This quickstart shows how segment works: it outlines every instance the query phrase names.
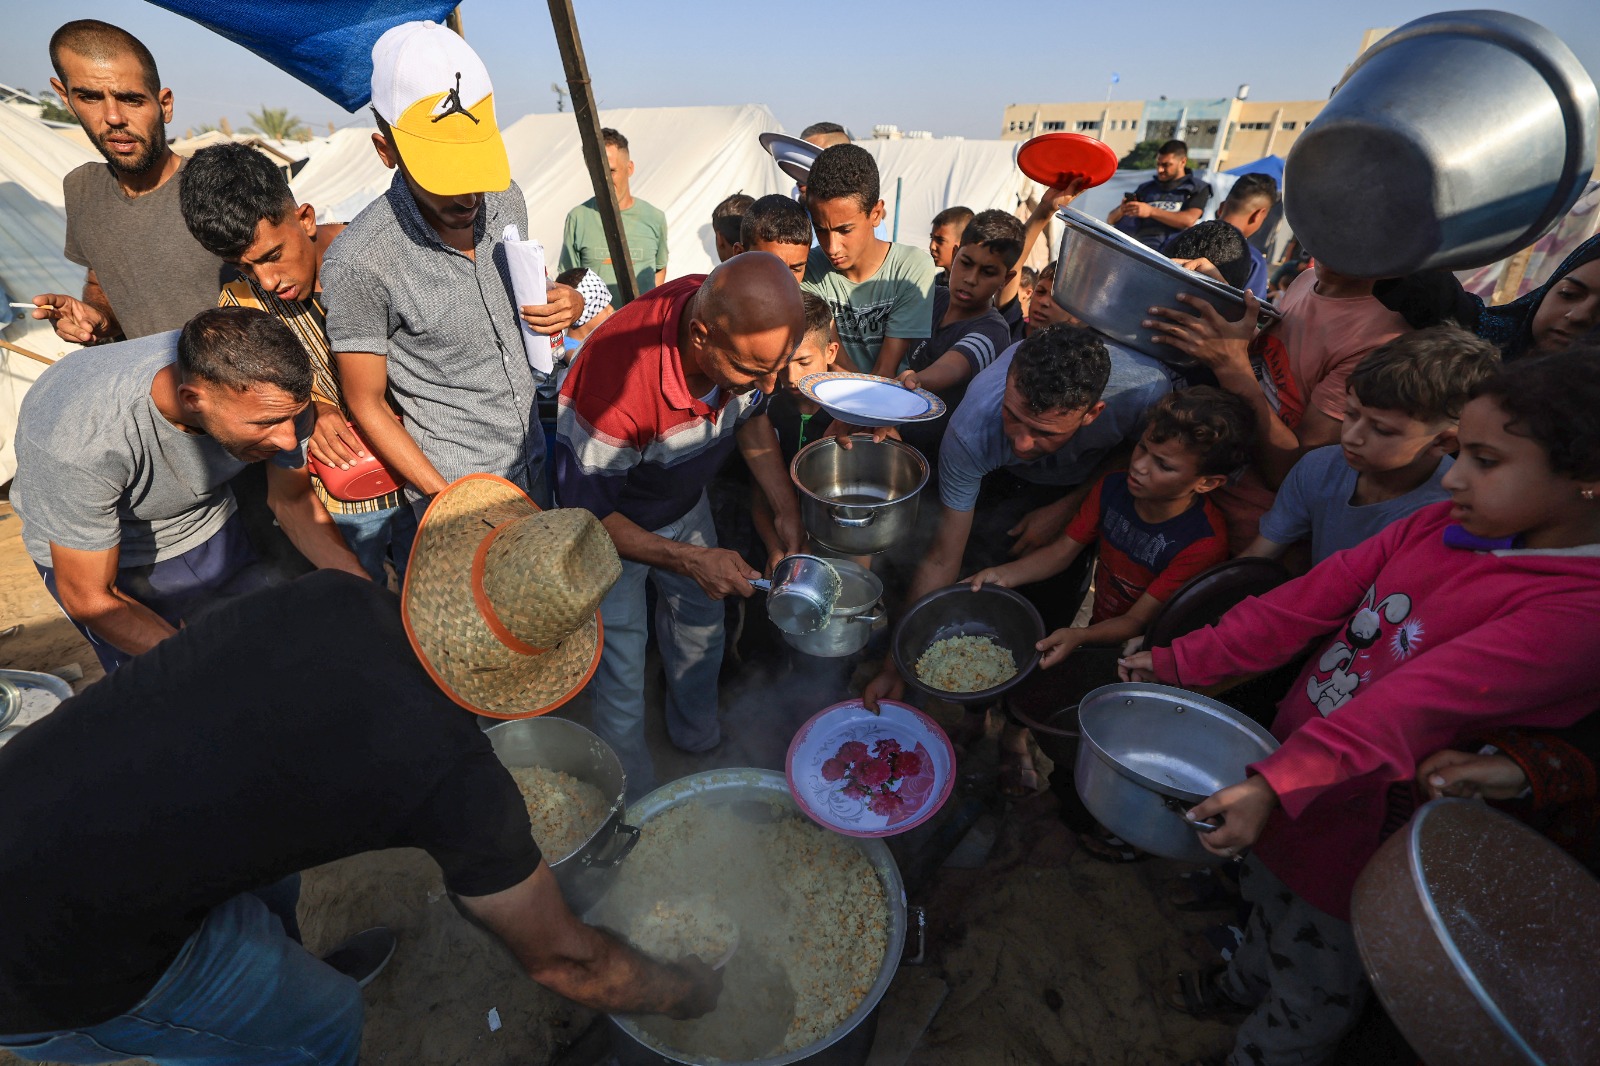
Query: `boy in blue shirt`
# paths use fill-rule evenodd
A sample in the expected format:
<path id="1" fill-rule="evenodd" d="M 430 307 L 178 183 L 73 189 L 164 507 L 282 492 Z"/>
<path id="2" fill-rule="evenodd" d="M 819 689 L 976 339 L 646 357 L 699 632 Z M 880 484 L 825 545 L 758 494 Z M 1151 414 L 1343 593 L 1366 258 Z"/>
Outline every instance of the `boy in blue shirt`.
<path id="1" fill-rule="evenodd" d="M 1313 449 L 1297 462 L 1278 491 L 1274 505 L 1260 521 L 1258 538 L 1240 554 L 1277 558 L 1297 541 L 1310 538 L 1312 565 L 1368 539 L 1393 522 L 1450 495 L 1439 483 L 1451 466 L 1460 412 L 1475 387 L 1499 369 L 1499 356 L 1494 344 L 1452 326 L 1440 326 L 1405 334 L 1367 356 L 1350 374 L 1339 444 Z"/>

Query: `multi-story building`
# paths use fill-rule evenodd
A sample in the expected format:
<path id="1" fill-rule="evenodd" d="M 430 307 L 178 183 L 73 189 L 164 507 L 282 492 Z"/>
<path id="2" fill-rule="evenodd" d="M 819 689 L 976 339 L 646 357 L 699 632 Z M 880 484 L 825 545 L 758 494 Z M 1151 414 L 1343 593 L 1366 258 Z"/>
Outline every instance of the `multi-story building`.
<path id="1" fill-rule="evenodd" d="M 1297 137 L 1320 111 L 1325 101 L 1250 101 L 1242 95 L 1223 99 L 1170 99 L 1163 97 L 1156 100 L 1010 104 L 1004 111 L 1001 139 L 1022 141 L 1038 134 L 1057 131 L 1078 132 L 1106 142 L 1121 158 L 1141 141 L 1179 139 L 1186 141 L 1192 166 L 1222 168 L 1230 161 L 1242 163 L 1273 154 L 1284 156 Z"/>

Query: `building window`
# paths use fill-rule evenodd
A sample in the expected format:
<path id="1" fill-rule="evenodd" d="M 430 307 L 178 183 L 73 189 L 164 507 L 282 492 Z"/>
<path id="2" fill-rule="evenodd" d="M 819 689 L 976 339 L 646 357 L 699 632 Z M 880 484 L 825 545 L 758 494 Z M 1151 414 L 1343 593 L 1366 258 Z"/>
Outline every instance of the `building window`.
<path id="1" fill-rule="evenodd" d="M 1271 129 L 1271 122 L 1246 122 L 1238 124 L 1238 128 L 1242 130 L 1248 130 L 1263 131 Z"/>
<path id="2" fill-rule="evenodd" d="M 1100 120 L 1080 120 L 1076 122 L 1076 130 L 1079 132 L 1098 131 L 1100 127 Z"/>
<path id="3" fill-rule="evenodd" d="M 1061 131 L 1065 129 L 1065 121 L 1054 120 L 1052 121 L 1046 121 L 1042 123 L 1042 128 L 1047 131 Z"/>
<path id="4" fill-rule="evenodd" d="M 1286 121 L 1282 123 L 1281 129 L 1291 131 L 1297 129 L 1297 121 Z"/>

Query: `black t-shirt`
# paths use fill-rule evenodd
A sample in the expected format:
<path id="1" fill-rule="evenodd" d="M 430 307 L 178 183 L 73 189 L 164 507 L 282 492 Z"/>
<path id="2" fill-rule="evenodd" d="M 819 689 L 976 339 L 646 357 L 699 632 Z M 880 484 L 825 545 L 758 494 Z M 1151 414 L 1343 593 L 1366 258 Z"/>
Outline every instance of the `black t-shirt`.
<path id="1" fill-rule="evenodd" d="M 826 435 L 830 429 L 833 419 L 827 411 L 819 408 L 814 415 L 803 415 L 788 389 L 778 389 L 772 395 L 766 412 L 777 434 L 784 463 L 786 467 L 802 447 Z"/>
<path id="2" fill-rule="evenodd" d="M 1186 168 L 1183 176 L 1168 184 L 1152 179 L 1138 186 L 1134 193 L 1137 199 L 1164 211 L 1175 212 L 1196 208 L 1203 211 L 1212 193 L 1211 185 L 1195 177 L 1192 170 Z M 1138 240 L 1154 248 L 1180 230 L 1152 218 L 1124 218 L 1117 223 L 1117 228 L 1131 234 Z"/>
<path id="3" fill-rule="evenodd" d="M 1020 341 L 1026 337 L 1026 319 L 1019 296 L 1014 296 L 1011 301 L 998 308 L 998 312 L 1007 325 L 1012 343 Z"/>
<path id="4" fill-rule="evenodd" d="M 446 885 L 462 895 L 483 895 L 512 887 L 532 874 L 541 859 L 518 788 L 495 756 L 474 715 L 446 698 L 426 674 L 406 642 L 396 596 L 350 574 L 324 571 L 223 605 L 23 731 L 0 754 L 0 1035 L 89 1026 L 123 1013 L 146 995 L 214 905 L 298 871 L 366 851 L 405 846 L 424 848 L 441 865 Z"/>

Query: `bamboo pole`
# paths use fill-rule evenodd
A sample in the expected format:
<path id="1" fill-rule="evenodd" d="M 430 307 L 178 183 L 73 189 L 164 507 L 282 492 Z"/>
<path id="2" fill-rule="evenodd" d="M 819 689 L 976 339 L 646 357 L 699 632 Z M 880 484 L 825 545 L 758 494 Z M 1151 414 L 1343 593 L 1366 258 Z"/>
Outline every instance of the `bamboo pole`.
<path id="1" fill-rule="evenodd" d="M 621 297 L 621 302 L 625 304 L 638 296 L 638 288 L 623 230 L 620 205 L 611 178 L 591 83 L 571 0 L 548 0 L 553 28 L 560 51 L 584 153 Z"/>
<path id="2" fill-rule="evenodd" d="M 53 365 L 57 360 L 36 353 L 7 341 L 0 339 L 0 348 L 23 356 L 46 365 Z"/>

